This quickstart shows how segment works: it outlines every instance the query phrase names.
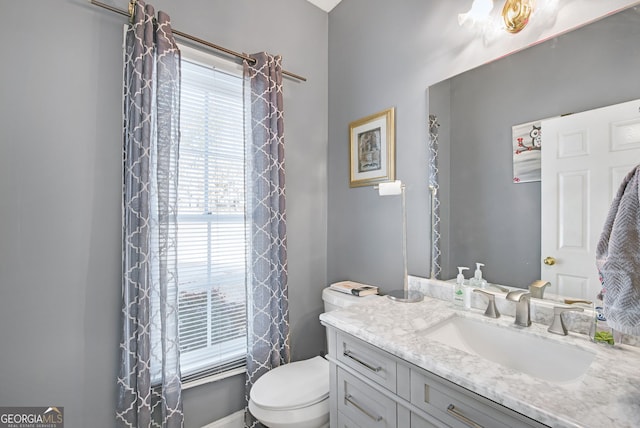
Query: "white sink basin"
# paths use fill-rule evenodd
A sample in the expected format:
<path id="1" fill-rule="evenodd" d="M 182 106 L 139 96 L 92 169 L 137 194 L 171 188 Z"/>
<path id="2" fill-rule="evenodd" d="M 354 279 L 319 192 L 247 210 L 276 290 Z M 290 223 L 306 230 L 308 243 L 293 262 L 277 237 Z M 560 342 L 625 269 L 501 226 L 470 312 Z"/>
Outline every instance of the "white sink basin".
<path id="1" fill-rule="evenodd" d="M 532 335 L 514 327 L 505 327 L 464 317 L 454 316 L 426 330 L 427 337 L 454 348 L 486 359 L 537 378 L 557 383 L 563 383 L 575 380 L 587 371 L 595 356 L 593 352 L 570 345 Z"/>

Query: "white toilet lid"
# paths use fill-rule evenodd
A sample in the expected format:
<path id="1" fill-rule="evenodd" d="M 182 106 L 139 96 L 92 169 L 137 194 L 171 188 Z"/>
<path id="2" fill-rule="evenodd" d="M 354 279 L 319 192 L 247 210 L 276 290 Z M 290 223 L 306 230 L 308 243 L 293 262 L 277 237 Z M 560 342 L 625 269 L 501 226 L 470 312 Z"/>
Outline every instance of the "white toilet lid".
<path id="1" fill-rule="evenodd" d="M 269 371 L 258 379 L 251 389 L 250 398 L 257 406 L 271 410 L 290 410 L 310 406 L 327 398 L 329 394 L 329 362 L 318 356 L 310 359 L 286 364 Z"/>

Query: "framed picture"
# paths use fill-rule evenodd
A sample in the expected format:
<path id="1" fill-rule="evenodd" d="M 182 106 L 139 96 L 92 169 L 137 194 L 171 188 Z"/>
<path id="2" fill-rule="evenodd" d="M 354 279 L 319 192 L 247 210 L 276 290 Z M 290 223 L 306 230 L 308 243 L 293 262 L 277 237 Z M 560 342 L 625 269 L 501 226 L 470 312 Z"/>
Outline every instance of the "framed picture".
<path id="1" fill-rule="evenodd" d="M 542 139 L 542 130 L 541 121 L 536 121 L 514 126 L 512 128 L 513 177 L 513 183 L 521 183 L 537 181 L 541 181 L 541 161 Z"/>
<path id="2" fill-rule="evenodd" d="M 394 107 L 384 111 L 371 115 L 350 123 L 349 127 L 350 137 L 350 187 L 356 187 L 372 185 L 382 182 L 395 181 L 395 138 Z"/>

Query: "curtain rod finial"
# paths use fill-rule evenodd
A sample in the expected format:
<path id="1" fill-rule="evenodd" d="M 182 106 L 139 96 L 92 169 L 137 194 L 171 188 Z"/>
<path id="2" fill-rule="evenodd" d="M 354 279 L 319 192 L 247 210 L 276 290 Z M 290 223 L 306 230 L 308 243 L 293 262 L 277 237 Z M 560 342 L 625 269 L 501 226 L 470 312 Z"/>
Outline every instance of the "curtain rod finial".
<path id="1" fill-rule="evenodd" d="M 128 7 L 129 17 L 130 22 L 132 23 L 134 18 L 135 10 L 135 6 L 137 2 L 137 0 L 130 0 Z"/>

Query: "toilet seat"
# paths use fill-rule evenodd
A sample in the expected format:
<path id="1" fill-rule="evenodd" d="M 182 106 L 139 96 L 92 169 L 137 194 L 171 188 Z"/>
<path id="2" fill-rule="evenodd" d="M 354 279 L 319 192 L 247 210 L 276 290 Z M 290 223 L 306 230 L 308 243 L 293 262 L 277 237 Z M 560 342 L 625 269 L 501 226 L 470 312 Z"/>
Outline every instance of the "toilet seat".
<path id="1" fill-rule="evenodd" d="M 262 409 L 282 411 L 299 409 L 309 407 L 328 398 L 329 394 L 329 362 L 318 356 L 310 359 L 291 363 L 280 366 L 268 372 L 258 379 L 250 391 L 250 397 L 254 404 Z"/>

